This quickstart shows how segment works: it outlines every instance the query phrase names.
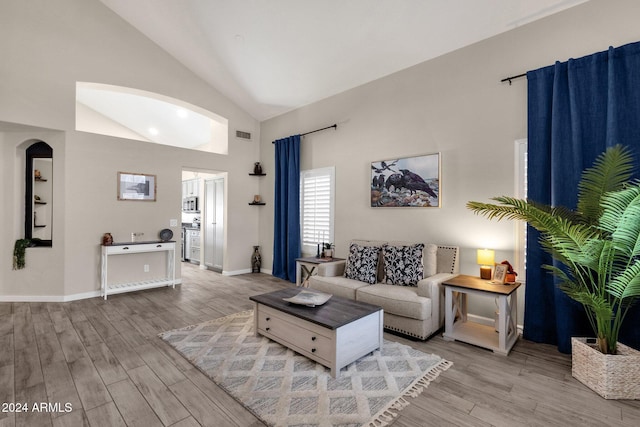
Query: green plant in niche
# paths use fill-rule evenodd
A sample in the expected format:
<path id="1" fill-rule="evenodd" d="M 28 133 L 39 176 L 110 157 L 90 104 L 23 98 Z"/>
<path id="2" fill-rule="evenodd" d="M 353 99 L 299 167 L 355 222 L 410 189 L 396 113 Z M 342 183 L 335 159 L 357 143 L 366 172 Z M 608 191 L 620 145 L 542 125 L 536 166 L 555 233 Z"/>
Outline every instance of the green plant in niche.
<path id="1" fill-rule="evenodd" d="M 25 268 L 25 260 L 26 248 L 32 245 L 31 239 L 17 239 L 14 246 L 13 257 L 13 270 L 17 270 Z"/>
<path id="2" fill-rule="evenodd" d="M 606 354 L 616 354 L 619 330 L 629 309 L 640 295 L 640 181 L 631 179 L 633 168 L 633 159 L 628 149 L 618 145 L 609 149 L 598 157 L 592 167 L 583 171 L 578 188 L 578 203 L 575 211 L 560 207 L 554 207 L 504 196 L 492 198 L 498 205 L 471 201 L 466 204 L 469 209 L 490 219 L 513 219 L 525 221 L 541 233 L 540 241 L 543 248 L 566 268 L 547 265 L 543 266 L 559 279 L 559 288 L 568 296 L 583 305 L 592 328 L 596 336 L 599 350 Z"/>

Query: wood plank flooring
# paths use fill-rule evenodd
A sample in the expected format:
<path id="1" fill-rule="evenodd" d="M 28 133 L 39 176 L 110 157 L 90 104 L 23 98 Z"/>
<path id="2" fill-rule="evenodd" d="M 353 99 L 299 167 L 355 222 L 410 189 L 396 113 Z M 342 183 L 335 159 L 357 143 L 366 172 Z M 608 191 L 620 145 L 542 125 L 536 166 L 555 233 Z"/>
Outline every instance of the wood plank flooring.
<path id="1" fill-rule="evenodd" d="M 96 298 L 65 303 L 0 303 L 0 405 L 0 426 L 236 426 L 240 427 L 263 426 L 261 422 L 156 336 L 160 332 L 190 325 L 252 308 L 248 296 L 293 286 L 263 273 L 228 277 L 184 263 L 182 286 L 109 296 L 108 301 Z M 508 357 L 498 356 L 486 350 L 456 342 L 445 342 L 439 335 L 424 343 L 385 333 L 385 338 L 401 342 L 426 352 L 437 354 L 455 363 L 406 407 L 392 424 L 396 427 L 454 426 L 640 426 L 640 401 L 606 401 L 572 378 L 570 356 L 558 353 L 554 347 L 520 340 Z M 27 411 L 16 412 L 13 404 L 26 405 Z"/>

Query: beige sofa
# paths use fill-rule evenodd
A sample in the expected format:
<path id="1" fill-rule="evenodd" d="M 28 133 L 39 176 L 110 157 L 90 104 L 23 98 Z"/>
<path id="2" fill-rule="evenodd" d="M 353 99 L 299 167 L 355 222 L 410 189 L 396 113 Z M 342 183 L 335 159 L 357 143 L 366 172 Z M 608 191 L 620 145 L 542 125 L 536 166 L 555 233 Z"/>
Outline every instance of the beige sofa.
<path id="1" fill-rule="evenodd" d="M 350 257 L 345 261 L 340 261 L 325 263 L 318 266 L 318 274 L 310 278 L 310 287 L 319 291 L 380 306 L 384 309 L 384 328 L 423 340 L 436 333 L 444 324 L 444 296 L 441 282 L 458 275 L 459 247 L 425 244 L 422 252 L 423 278 L 417 282 L 415 286 L 404 286 L 385 283 L 385 265 L 382 249 L 379 254 L 375 285 L 345 277 L 345 270 L 349 270 L 352 276 L 353 268 L 347 268 Z M 417 243 L 353 240 L 351 244 L 367 247 L 381 248 L 386 245 L 387 254 L 391 247 L 409 247 Z"/>

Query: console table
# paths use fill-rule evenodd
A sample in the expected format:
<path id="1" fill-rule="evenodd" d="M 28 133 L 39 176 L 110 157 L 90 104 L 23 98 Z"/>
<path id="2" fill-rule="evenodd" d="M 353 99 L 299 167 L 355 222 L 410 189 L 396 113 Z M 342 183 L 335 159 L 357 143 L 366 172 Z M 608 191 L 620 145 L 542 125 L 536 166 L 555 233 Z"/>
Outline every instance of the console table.
<path id="1" fill-rule="evenodd" d="M 129 292 L 163 286 L 171 286 L 175 289 L 175 241 L 148 241 L 144 242 L 136 242 L 116 243 L 102 246 L 101 267 L 101 290 L 105 301 L 109 294 L 113 294 Z M 157 279 L 120 283 L 108 283 L 108 262 L 110 256 L 118 256 L 139 253 L 149 253 L 151 252 L 166 252 L 166 277 Z"/>
<path id="2" fill-rule="evenodd" d="M 485 280 L 473 276 L 459 275 L 442 283 L 445 288 L 445 331 L 442 337 L 448 341 L 457 340 L 489 349 L 498 354 L 507 355 L 517 340 L 518 336 L 517 327 L 517 289 L 521 284 L 517 282 L 509 284 L 494 284 L 489 280 Z M 498 299 L 498 319 L 497 334 L 494 326 L 484 325 L 467 320 L 467 294 L 492 297 Z"/>

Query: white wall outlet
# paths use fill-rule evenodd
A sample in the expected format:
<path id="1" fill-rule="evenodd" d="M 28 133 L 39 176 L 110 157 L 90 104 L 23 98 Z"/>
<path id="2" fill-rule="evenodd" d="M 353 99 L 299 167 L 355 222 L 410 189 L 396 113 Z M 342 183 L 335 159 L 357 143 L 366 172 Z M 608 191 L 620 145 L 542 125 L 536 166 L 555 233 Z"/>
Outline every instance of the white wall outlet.
<path id="1" fill-rule="evenodd" d="M 145 264 L 144 267 L 144 271 L 145 273 L 150 271 L 149 265 L 147 264 Z"/>
<path id="2" fill-rule="evenodd" d="M 177 219 L 170 219 L 170 226 L 173 227 L 177 226 L 178 224 Z"/>

